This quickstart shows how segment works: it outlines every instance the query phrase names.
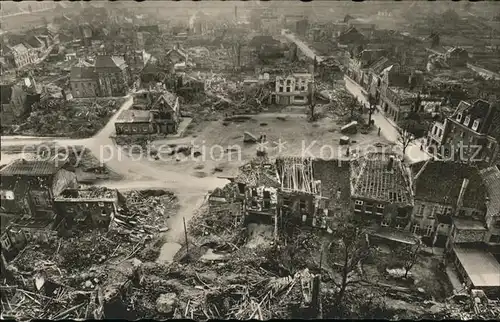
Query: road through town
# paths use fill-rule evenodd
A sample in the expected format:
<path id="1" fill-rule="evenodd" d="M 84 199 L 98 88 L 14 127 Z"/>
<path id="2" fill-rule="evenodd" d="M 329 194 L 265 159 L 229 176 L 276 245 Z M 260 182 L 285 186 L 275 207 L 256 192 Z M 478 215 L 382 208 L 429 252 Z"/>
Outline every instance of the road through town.
<path id="1" fill-rule="evenodd" d="M 380 106 L 376 106 L 379 110 L 372 114 L 372 117 L 375 123 L 375 126 L 380 127 L 382 135 L 388 140 L 392 142 L 397 143 L 401 148 L 401 144 L 402 143 L 398 142 L 399 135 L 398 131 L 394 125 L 384 116 L 380 110 Z M 405 152 L 406 156 L 412 164 L 413 163 L 430 159 L 432 157 L 426 152 L 421 150 L 420 144 L 417 142 L 412 142 L 407 148 Z M 358 85 L 351 80 L 345 76 L 345 86 L 348 91 L 368 106 L 369 104 L 367 99 Z"/>

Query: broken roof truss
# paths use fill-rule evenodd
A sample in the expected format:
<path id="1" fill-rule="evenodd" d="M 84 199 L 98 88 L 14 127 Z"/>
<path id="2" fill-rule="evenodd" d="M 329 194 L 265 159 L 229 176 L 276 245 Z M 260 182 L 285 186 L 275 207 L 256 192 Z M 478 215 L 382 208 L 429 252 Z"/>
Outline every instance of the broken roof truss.
<path id="1" fill-rule="evenodd" d="M 321 180 L 314 180 L 313 171 L 313 161 L 311 158 L 289 157 L 284 157 L 276 160 L 277 169 L 281 184 L 281 189 L 284 191 L 297 191 L 304 192 L 316 195 L 321 195 Z"/>

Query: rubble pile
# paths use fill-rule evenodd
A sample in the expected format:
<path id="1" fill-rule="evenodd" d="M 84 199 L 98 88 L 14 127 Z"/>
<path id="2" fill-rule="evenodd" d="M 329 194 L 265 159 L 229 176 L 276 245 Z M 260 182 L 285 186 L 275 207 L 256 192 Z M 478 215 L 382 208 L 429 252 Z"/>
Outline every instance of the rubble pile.
<path id="1" fill-rule="evenodd" d="M 107 233 L 99 232 L 92 232 L 88 233 L 80 232 L 69 238 L 61 238 L 50 232 L 33 238 L 23 252 L 17 256 L 15 260 L 10 263 L 8 270 L 14 275 L 14 279 L 8 282 L 7 287 L 14 292 L 4 297 L 2 304 L 9 308 L 3 313 L 22 320 L 28 318 L 47 318 L 56 319 L 68 317 L 79 318 L 90 318 L 94 312 L 91 308 L 95 301 L 96 294 L 108 277 L 109 269 L 134 254 L 134 250 L 141 248 L 141 243 L 131 242 L 129 238 L 112 231 Z"/>
<path id="2" fill-rule="evenodd" d="M 69 147 L 54 146 L 47 150 L 48 144 L 42 144 L 40 149 L 36 149 L 38 152 L 38 158 L 41 159 L 46 160 L 51 157 L 58 158 L 62 158 L 67 156 L 67 164 L 74 169 L 79 169 L 84 172 L 89 172 L 97 174 L 112 174 L 112 171 L 103 164 L 92 153 L 89 149 L 82 146 L 67 146 Z"/>
<path id="3" fill-rule="evenodd" d="M 9 263 L 6 274 L 12 277 L 1 282 L 3 316 L 22 320 L 36 318 L 62 319 L 67 318 L 102 318 L 103 314 L 111 319 L 114 315 L 106 311 L 107 303 L 115 301 L 118 296 L 125 295 L 126 289 L 136 285 L 137 272 L 144 261 L 156 260 L 150 254 L 156 247 L 156 254 L 163 243 L 160 239 L 155 239 L 160 231 L 147 224 L 162 227 L 159 221 L 165 218 L 164 212 L 173 211 L 177 206 L 176 198 L 171 193 L 163 191 L 148 191 L 142 192 L 134 191 L 126 194 L 128 198 L 120 214 L 115 216 L 129 219 L 128 225 L 135 221 L 133 229 L 124 229 L 120 223 L 125 221 L 116 218 L 107 231 L 97 231 L 73 230 L 66 233 L 70 237 L 59 237 L 57 232 L 49 230 L 38 231 L 31 234 L 27 245 L 16 258 Z M 105 188 L 94 188 L 89 195 L 100 195 L 108 193 Z"/>
<path id="4" fill-rule="evenodd" d="M 300 279 L 308 276 L 306 269 L 291 276 L 279 277 L 259 267 L 260 260 L 246 260 L 242 253 L 247 253 L 247 258 L 262 258 L 257 254 L 249 254 L 247 249 L 233 258 L 216 263 L 199 262 L 192 265 L 175 262 L 167 266 L 162 266 L 158 264 L 148 263 L 142 266 L 143 277 L 141 286 L 133 290 L 133 294 L 124 305 L 134 307 L 137 314 L 143 318 L 162 318 L 169 317 L 202 320 L 214 318 L 224 319 L 228 318 L 241 319 L 266 319 L 274 317 L 291 317 L 289 306 L 301 304 L 302 299 Z"/>
<path id="5" fill-rule="evenodd" d="M 241 227 L 240 203 L 236 203 L 223 204 L 206 206 L 199 211 L 195 220 L 193 220 L 188 229 L 189 234 L 195 239 L 194 243 L 200 246 L 212 244 L 216 244 L 216 250 L 225 249 L 234 250 L 239 248 L 243 244 L 245 236 Z"/>
<path id="6" fill-rule="evenodd" d="M 131 233 L 133 230 L 132 238 L 136 239 L 137 237 L 141 238 L 166 229 L 166 222 L 170 215 L 177 211 L 177 197 L 171 192 L 160 190 L 146 190 L 142 191 L 131 191 L 122 194 L 127 201 L 115 216 L 115 223 L 120 227 L 124 228 L 123 233 Z"/>
<path id="7" fill-rule="evenodd" d="M 317 92 L 319 92 L 330 100 L 330 103 L 325 106 L 324 109 L 340 117 L 346 116 L 350 113 L 351 109 L 350 102 L 352 101 L 353 97 L 348 91 L 342 88 L 338 88 L 332 89 L 332 88 L 320 83 L 317 88 Z"/>
<path id="8" fill-rule="evenodd" d="M 91 136 L 97 133 L 108 121 L 121 104 L 123 99 L 109 99 L 81 100 L 67 101 L 61 98 L 48 98 L 34 105 L 31 113 L 16 130 L 5 134 L 31 135 L 60 136 L 76 138 L 82 138 Z"/>

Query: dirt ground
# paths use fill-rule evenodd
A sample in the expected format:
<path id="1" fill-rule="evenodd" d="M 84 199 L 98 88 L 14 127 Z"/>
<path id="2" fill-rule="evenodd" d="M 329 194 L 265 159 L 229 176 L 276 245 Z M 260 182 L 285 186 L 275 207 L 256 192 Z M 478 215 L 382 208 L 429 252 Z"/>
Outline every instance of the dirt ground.
<path id="1" fill-rule="evenodd" d="M 367 261 L 363 265 L 363 269 L 366 279 L 373 282 L 387 284 L 414 289 L 421 288 L 428 295 L 436 300 L 440 301 L 452 295 L 452 287 L 444 271 L 439 267 L 440 260 L 434 256 L 428 256 L 422 255 L 421 259 L 415 265 L 409 272 L 411 279 L 407 281 L 390 276 L 385 269 L 398 268 L 397 261 L 392 254 L 384 252 L 378 251 Z"/>
<path id="2" fill-rule="evenodd" d="M 168 149 L 168 145 L 194 145 L 196 151 L 201 151 L 201 156 L 195 158 L 189 157 L 181 157 L 179 161 L 177 153 L 169 157 L 168 153 L 162 154 L 159 160 L 153 160 L 152 164 L 162 168 L 171 167 L 198 177 L 214 175 L 235 175 L 238 167 L 256 156 L 256 152 L 260 144 L 248 144 L 243 142 L 244 132 L 249 132 L 258 138 L 261 135 L 266 135 L 268 144 L 264 144 L 270 157 L 281 155 L 301 155 L 310 156 L 308 150 L 314 157 L 331 158 L 345 157 L 347 146 L 340 146 L 339 141 L 344 134 L 340 134 L 340 129 L 343 124 L 337 120 L 327 117 L 315 122 L 309 122 L 304 114 L 279 114 L 267 114 L 253 115 L 247 120 L 240 122 L 208 121 L 199 124 L 192 130 L 193 134 L 184 138 L 161 140 L 151 142 L 154 147 Z M 359 133 L 351 136 L 352 143 L 350 147 L 350 152 L 380 143 L 389 146 L 389 142 L 372 131 L 369 135 Z"/>

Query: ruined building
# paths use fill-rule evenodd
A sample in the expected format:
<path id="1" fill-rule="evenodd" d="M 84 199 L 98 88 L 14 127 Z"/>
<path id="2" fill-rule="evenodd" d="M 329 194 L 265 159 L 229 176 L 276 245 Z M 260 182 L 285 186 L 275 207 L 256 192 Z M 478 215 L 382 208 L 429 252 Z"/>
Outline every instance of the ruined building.
<path id="1" fill-rule="evenodd" d="M 275 236 L 285 221 L 292 220 L 301 222 L 306 225 L 328 230 L 332 226 L 334 217 L 349 214 L 351 210 L 349 183 L 349 161 L 325 160 L 295 157 L 280 157 L 273 161 L 266 158 L 258 158 L 241 167 L 238 176 L 232 179 L 237 185 L 240 197 L 233 199 L 237 202 L 241 201 L 244 215 L 247 222 L 257 221 L 275 225 Z"/>
<path id="2" fill-rule="evenodd" d="M 94 66 L 86 66 L 80 67 L 76 66 L 72 68 L 70 78 L 70 83 L 73 97 L 77 98 L 86 97 L 117 97 L 126 95 L 130 76 L 129 74 L 128 67 L 123 58 L 116 56 L 98 55 Z"/>
<path id="3" fill-rule="evenodd" d="M 65 189 L 60 195 L 54 199 L 54 204 L 56 211 L 61 217 L 61 219 L 65 221 L 65 225 L 70 226 L 81 224 L 92 227 L 107 229 L 118 210 L 119 200 L 119 194 L 117 190 L 95 188 L 93 189 Z"/>
<path id="4" fill-rule="evenodd" d="M 270 95 L 270 104 L 289 105 L 305 105 L 309 103 L 309 98 L 314 75 L 307 73 L 294 73 L 287 76 L 277 76 L 276 79 L 275 92 Z"/>
<path id="5" fill-rule="evenodd" d="M 469 165 L 457 162 L 434 161 L 428 160 L 411 165 L 414 177 L 415 207 L 412 215 L 410 231 L 418 236 L 422 236 L 422 240 L 428 244 L 443 247 L 448 239 L 454 222 L 462 222 L 462 227 L 467 222 L 478 221 L 481 227 L 485 217 L 486 205 L 486 191 L 478 169 Z"/>
<path id="6" fill-rule="evenodd" d="M 0 170 L 1 182 L 0 186 L 2 198 L 1 209 L 2 213 L 10 214 L 18 216 L 26 216 L 36 218 L 53 219 L 55 215 L 55 211 L 53 202 L 53 198 L 69 187 L 76 187 L 76 174 L 65 169 L 66 162 L 62 161 L 28 161 L 24 159 L 19 159 L 12 162 Z"/>
<path id="7" fill-rule="evenodd" d="M 31 112 L 31 109 L 34 104 L 40 101 L 41 93 L 42 92 L 41 87 L 36 82 L 34 78 L 30 76 L 16 83 L 6 84 L 0 85 L 1 93 L 0 92 L 1 106 L 1 115 L 2 125 L 8 125 Z"/>
<path id="8" fill-rule="evenodd" d="M 407 166 L 395 155 L 389 155 L 385 153 L 371 153 L 353 160 L 351 166 L 351 198 L 354 203 L 354 214 L 374 223 L 374 228 L 381 237 L 385 237 L 386 233 L 389 234 L 393 231 L 403 231 L 409 225 L 414 204 L 410 172 Z"/>
<path id="9" fill-rule="evenodd" d="M 126 134 L 150 134 L 157 133 L 172 134 L 177 133 L 181 119 L 179 98 L 174 94 L 167 91 L 163 91 L 158 93 L 151 92 L 144 94 L 148 97 L 147 101 L 149 101 L 145 110 L 134 109 L 122 111 L 115 123 L 115 127 L 117 135 Z"/>

